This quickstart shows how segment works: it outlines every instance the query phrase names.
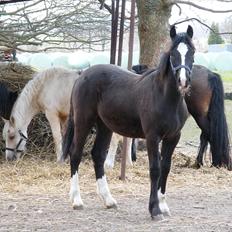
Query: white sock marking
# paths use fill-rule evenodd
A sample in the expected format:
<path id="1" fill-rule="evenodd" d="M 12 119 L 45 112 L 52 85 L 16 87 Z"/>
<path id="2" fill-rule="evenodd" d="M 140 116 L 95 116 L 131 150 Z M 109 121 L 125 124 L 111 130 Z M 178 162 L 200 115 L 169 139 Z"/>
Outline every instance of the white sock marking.
<path id="1" fill-rule="evenodd" d="M 162 213 L 167 215 L 170 216 L 170 211 L 168 206 L 166 202 L 166 198 L 165 194 L 163 194 L 161 193 L 161 189 L 159 189 L 158 192 L 159 206 Z"/>
<path id="2" fill-rule="evenodd" d="M 79 183 L 78 174 L 76 171 L 75 175 L 73 175 L 70 182 L 71 182 L 70 191 L 70 199 L 72 203 L 74 208 L 76 207 L 79 208 L 83 207 L 83 202 L 80 195 L 80 190 Z"/>
<path id="3" fill-rule="evenodd" d="M 107 208 L 108 207 L 113 207 L 117 205 L 117 202 L 116 201 L 112 196 L 108 187 L 108 183 L 107 182 L 105 174 L 102 178 L 97 179 L 97 192 L 103 200 Z"/>

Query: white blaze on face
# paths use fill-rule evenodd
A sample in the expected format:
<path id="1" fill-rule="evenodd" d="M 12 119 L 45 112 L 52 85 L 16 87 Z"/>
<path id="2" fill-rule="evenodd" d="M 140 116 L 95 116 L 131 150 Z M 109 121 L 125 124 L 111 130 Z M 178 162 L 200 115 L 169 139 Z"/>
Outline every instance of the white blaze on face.
<path id="1" fill-rule="evenodd" d="M 179 52 L 181 56 L 181 65 L 185 65 L 185 57 L 188 50 L 187 45 L 184 43 L 180 43 L 177 48 L 177 49 Z M 181 68 L 180 71 L 180 83 L 182 87 L 186 87 L 186 80 L 187 82 L 186 74 L 186 70 L 183 68 Z"/>

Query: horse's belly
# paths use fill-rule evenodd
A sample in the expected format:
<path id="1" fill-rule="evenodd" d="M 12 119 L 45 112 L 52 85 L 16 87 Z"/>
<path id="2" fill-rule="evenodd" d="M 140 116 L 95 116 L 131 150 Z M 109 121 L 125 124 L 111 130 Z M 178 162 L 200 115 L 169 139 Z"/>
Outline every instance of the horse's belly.
<path id="1" fill-rule="evenodd" d="M 102 120 L 108 128 L 117 133 L 121 135 L 126 137 L 137 138 L 144 138 L 144 133 L 141 125 L 140 120 L 124 117 L 121 115 L 114 114 L 108 115 L 101 113 L 100 116 Z"/>

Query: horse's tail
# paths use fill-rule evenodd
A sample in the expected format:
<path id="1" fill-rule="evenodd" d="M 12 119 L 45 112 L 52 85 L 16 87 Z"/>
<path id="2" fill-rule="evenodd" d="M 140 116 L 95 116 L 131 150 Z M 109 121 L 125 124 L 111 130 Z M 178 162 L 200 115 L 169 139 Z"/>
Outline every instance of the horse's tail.
<path id="1" fill-rule="evenodd" d="M 62 160 L 64 161 L 67 157 L 69 153 L 71 144 L 72 144 L 74 133 L 74 122 L 73 118 L 72 105 L 70 108 L 70 111 L 67 124 L 66 131 L 63 138 L 62 149 Z"/>
<path id="2" fill-rule="evenodd" d="M 224 90 L 222 81 L 219 75 L 215 73 L 209 74 L 209 81 L 210 87 L 212 91 L 212 96 L 209 108 L 208 115 L 210 123 L 210 141 L 212 156 L 212 164 L 217 167 L 226 166 L 230 170 L 232 167 L 232 163 L 230 153 L 230 143 L 228 127 L 224 110 Z"/>

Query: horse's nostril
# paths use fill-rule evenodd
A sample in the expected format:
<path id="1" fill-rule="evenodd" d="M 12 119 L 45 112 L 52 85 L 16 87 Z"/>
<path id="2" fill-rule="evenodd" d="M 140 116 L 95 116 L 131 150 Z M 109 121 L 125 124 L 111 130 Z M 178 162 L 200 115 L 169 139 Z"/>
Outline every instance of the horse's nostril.
<path id="1" fill-rule="evenodd" d="M 17 160 L 17 158 L 16 154 L 14 154 L 6 156 L 6 160 L 8 161 L 12 161 Z"/>

